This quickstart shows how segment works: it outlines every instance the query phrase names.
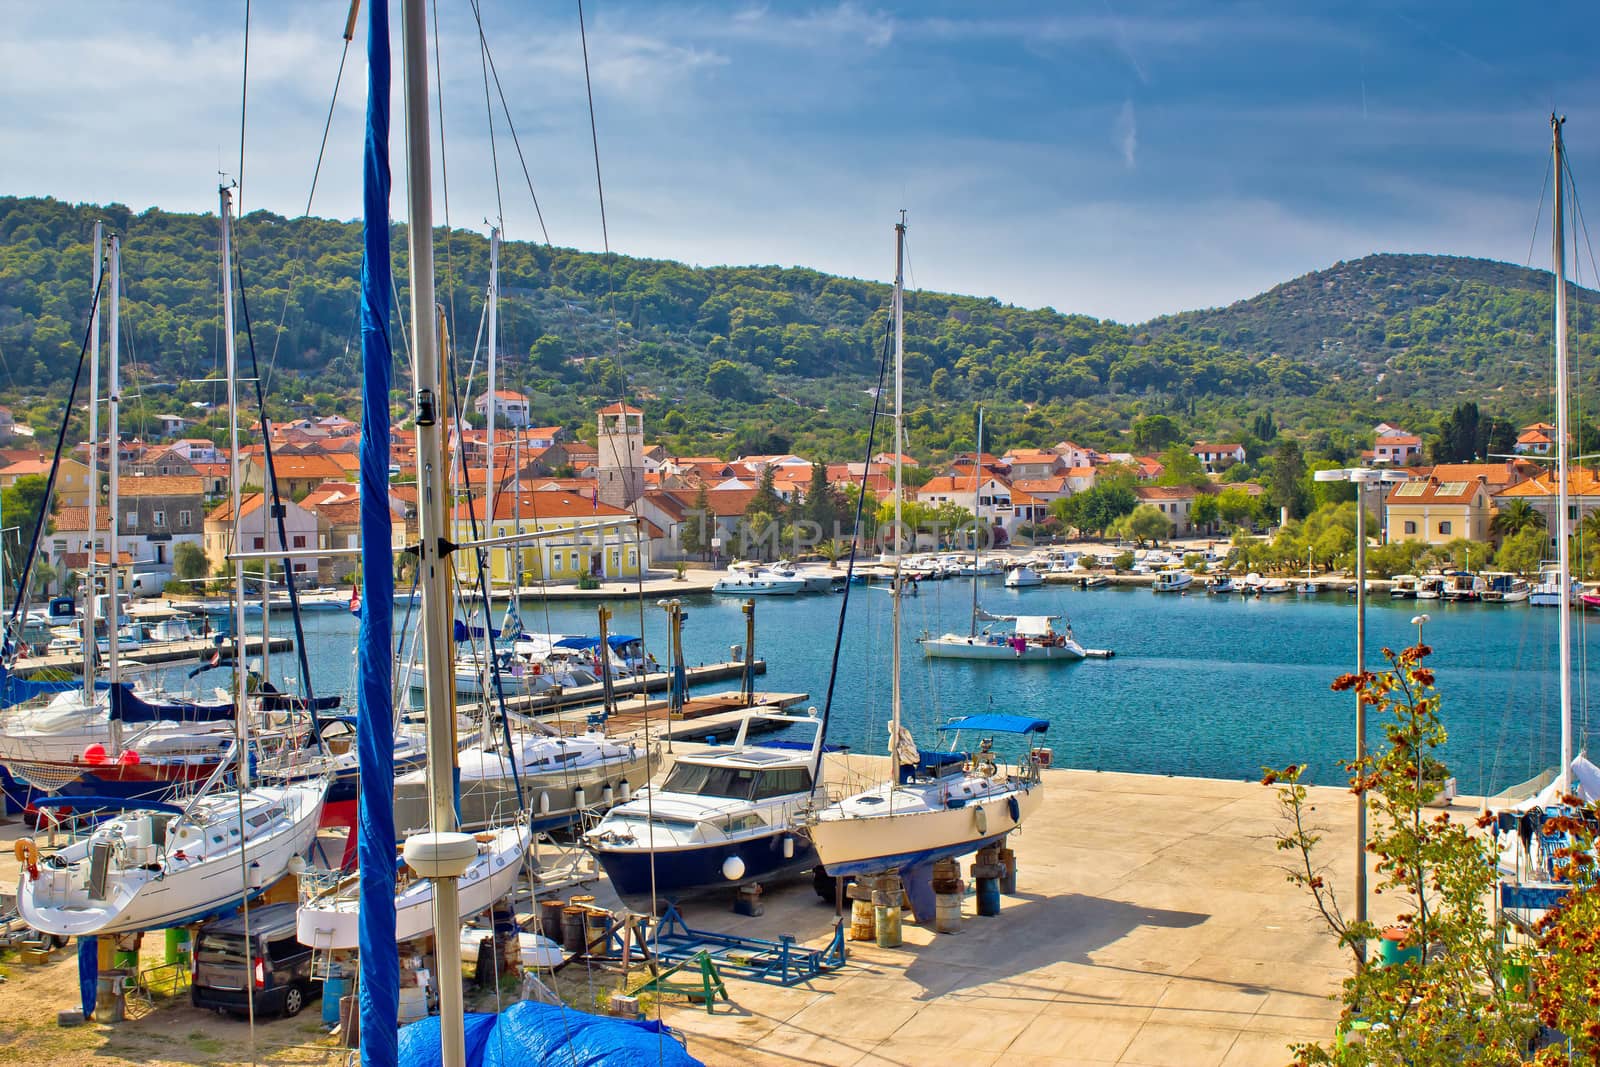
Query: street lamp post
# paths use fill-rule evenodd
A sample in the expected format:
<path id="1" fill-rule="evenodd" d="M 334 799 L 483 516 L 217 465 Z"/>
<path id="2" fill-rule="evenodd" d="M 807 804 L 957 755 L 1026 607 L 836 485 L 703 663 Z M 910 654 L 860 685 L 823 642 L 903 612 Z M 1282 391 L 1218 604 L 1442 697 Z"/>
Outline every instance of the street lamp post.
<path id="1" fill-rule="evenodd" d="M 1401 472 L 1362 467 L 1319 470 L 1313 474 L 1317 482 L 1352 482 L 1356 490 L 1356 573 L 1357 629 L 1356 645 L 1357 675 L 1365 673 L 1366 554 L 1367 544 L 1365 525 L 1365 489 L 1368 484 L 1407 481 L 1408 477 Z M 1364 793 L 1357 790 L 1358 808 L 1356 815 L 1355 919 L 1358 924 L 1367 922 L 1367 812 Z M 1366 757 L 1366 707 L 1357 688 L 1355 761 L 1360 764 Z M 1366 957 L 1365 943 L 1357 944 L 1358 956 L 1364 964 Z"/>

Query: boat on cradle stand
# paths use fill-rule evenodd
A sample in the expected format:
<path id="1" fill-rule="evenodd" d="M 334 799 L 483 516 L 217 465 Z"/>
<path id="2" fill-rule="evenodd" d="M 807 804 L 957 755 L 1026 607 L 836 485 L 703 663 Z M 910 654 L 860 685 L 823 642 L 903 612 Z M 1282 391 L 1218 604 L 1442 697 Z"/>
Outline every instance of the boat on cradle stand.
<path id="1" fill-rule="evenodd" d="M 203 794 L 184 808 L 143 803 L 141 809 L 102 822 L 73 844 L 24 867 L 16 903 L 22 918 L 34 929 L 59 936 L 87 936 L 183 926 L 239 906 L 242 892 L 252 897 L 280 879 L 313 842 L 328 782 L 322 779 L 285 786 Z"/>
<path id="2" fill-rule="evenodd" d="M 525 735 L 514 739 L 509 759 L 503 744 L 468 746 L 457 755 L 460 773 L 459 806 L 461 829 L 471 831 L 502 825 L 522 811 L 534 831 L 542 831 L 572 824 L 585 812 L 604 812 L 648 782 L 653 768 L 653 753 L 640 743 L 612 739 L 597 729 L 574 736 Z M 395 824 L 401 834 L 428 825 L 429 807 L 425 769 L 418 769 L 398 776 L 395 786 Z M 523 801 L 519 806 L 518 781 Z"/>
<path id="3" fill-rule="evenodd" d="M 902 763 L 900 779 L 852 796 L 812 814 L 807 826 L 823 867 L 830 876 L 860 876 L 962 856 L 1000 842 L 1042 804 L 1043 791 L 1038 769 L 1048 761 L 1047 750 L 1030 748 L 1021 766 L 1011 773 L 998 766 L 989 736 L 1005 733 L 1029 735 L 1046 731 L 1046 720 L 996 714 L 980 714 L 948 722 L 940 731 L 974 731 L 984 738 L 976 752 L 919 753 L 912 764 L 902 760 L 916 751 L 897 744 L 895 759 Z"/>
<path id="4" fill-rule="evenodd" d="M 341 871 L 308 873 L 300 878 L 300 908 L 297 914 L 297 940 L 319 952 L 353 950 L 359 945 L 359 875 Z M 525 821 L 474 834 L 477 852 L 458 882 L 460 914 L 467 917 L 481 912 L 511 892 L 523 868 L 533 834 Z M 397 943 L 411 940 L 434 932 L 433 883 L 423 878 L 402 877 L 395 894 Z"/>
<path id="5" fill-rule="evenodd" d="M 817 865 L 816 854 L 795 823 L 802 810 L 816 802 L 815 772 L 823 746 L 822 721 L 811 711 L 801 716 L 758 711 L 746 715 L 732 745 L 679 755 L 664 781 L 615 806 L 583 839 L 584 846 L 596 857 L 618 895 L 632 904 L 801 875 Z M 782 730 L 786 739 L 754 745 L 748 741 L 752 722 Z"/>

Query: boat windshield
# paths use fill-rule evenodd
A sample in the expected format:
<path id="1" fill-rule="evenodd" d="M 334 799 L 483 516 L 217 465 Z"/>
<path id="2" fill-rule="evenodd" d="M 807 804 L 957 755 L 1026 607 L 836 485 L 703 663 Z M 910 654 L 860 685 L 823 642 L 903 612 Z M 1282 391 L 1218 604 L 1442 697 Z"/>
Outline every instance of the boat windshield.
<path id="1" fill-rule="evenodd" d="M 760 773 L 750 768 L 678 763 L 669 774 L 662 790 L 666 792 L 744 800 L 751 799 L 754 786 Z"/>

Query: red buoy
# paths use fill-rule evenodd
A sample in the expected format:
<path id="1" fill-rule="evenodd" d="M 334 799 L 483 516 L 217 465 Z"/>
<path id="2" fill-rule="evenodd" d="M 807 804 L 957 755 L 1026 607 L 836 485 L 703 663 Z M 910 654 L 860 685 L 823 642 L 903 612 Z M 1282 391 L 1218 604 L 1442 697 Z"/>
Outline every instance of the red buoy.
<path id="1" fill-rule="evenodd" d="M 93 765 L 101 765 L 107 762 L 107 754 L 103 745 L 95 743 L 86 747 L 82 755 L 83 762 Z"/>
<path id="2" fill-rule="evenodd" d="M 129 749 L 122 752 L 118 758 L 118 763 L 125 766 L 130 766 L 137 765 L 142 761 L 137 751 Z"/>

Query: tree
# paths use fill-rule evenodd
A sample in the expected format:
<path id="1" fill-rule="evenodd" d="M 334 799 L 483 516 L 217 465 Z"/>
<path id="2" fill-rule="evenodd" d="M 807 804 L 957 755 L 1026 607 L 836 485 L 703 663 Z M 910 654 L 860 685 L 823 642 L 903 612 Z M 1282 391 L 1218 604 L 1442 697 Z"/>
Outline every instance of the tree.
<path id="1" fill-rule="evenodd" d="M 1143 504 L 1136 508 L 1124 518 L 1126 534 L 1141 545 L 1148 541 L 1157 541 L 1170 535 L 1174 528 L 1169 518 L 1153 505 Z"/>
<path id="2" fill-rule="evenodd" d="M 208 569 L 208 561 L 204 550 L 198 545 L 191 542 L 182 542 L 175 547 L 173 558 L 173 572 L 176 579 L 185 582 L 190 582 L 206 578 Z"/>
<path id="3" fill-rule="evenodd" d="M 707 486 L 702 482 L 699 487 L 693 508 L 684 516 L 684 520 L 679 527 L 679 544 L 684 552 L 691 555 L 704 555 L 710 548 L 710 539 L 707 534 L 715 520 L 708 497 Z"/>
<path id="4" fill-rule="evenodd" d="M 1529 526 L 1505 536 L 1495 558 L 1495 566 L 1501 570 L 1524 575 L 1536 574 L 1547 554 L 1548 538 L 1544 531 L 1537 527 Z"/>
<path id="5" fill-rule="evenodd" d="M 837 536 L 841 527 L 845 505 L 841 496 L 828 481 L 826 465 L 821 462 L 814 462 L 812 467 L 810 480 L 798 516 L 815 524 L 822 539 L 829 539 Z"/>
<path id="6" fill-rule="evenodd" d="M 1277 427 L 1271 412 L 1260 412 L 1252 419 L 1251 428 L 1251 434 L 1262 442 L 1270 442 L 1277 436 Z"/>
<path id="7" fill-rule="evenodd" d="M 1131 426 L 1134 448 L 1141 453 L 1158 451 L 1177 441 L 1181 435 L 1180 429 L 1174 420 L 1164 414 L 1141 416 L 1133 420 Z"/>
<path id="8" fill-rule="evenodd" d="M 1219 515 L 1218 495 L 1210 492 L 1202 492 L 1197 494 L 1191 507 L 1190 519 L 1193 525 L 1199 528 L 1209 528 L 1217 522 Z"/>
<path id="9" fill-rule="evenodd" d="M 0 526 L 7 528 L 18 527 L 19 542 L 25 551 L 32 541 L 38 523 L 45 510 L 48 479 L 42 475 L 26 475 L 16 479 L 0 498 Z"/>
<path id="10" fill-rule="evenodd" d="M 1257 507 L 1257 497 L 1244 488 L 1234 486 L 1223 489 L 1215 498 L 1218 518 L 1224 523 L 1233 528 L 1250 525 L 1255 515 Z"/>
<path id="11" fill-rule="evenodd" d="M 953 391 L 949 371 L 943 367 L 939 367 L 933 373 L 930 380 L 929 389 L 930 393 L 935 399 L 947 401 L 953 398 Z"/>
<path id="12" fill-rule="evenodd" d="M 713 395 L 722 399 L 740 401 L 747 401 L 753 398 L 753 391 L 749 377 L 743 367 L 729 360 L 717 360 L 710 365 L 705 382 L 706 389 Z"/>
<path id="13" fill-rule="evenodd" d="M 1106 531 L 1115 520 L 1131 512 L 1137 504 L 1137 498 L 1130 487 L 1112 482 L 1099 484 L 1089 490 L 1053 501 L 1049 511 L 1065 525 L 1083 532 L 1098 535 Z"/>
<path id="14" fill-rule="evenodd" d="M 1305 474 L 1305 465 L 1300 446 L 1294 440 L 1286 439 L 1280 443 L 1275 453 L 1273 466 L 1268 485 L 1268 497 L 1274 506 L 1286 510 L 1292 519 L 1305 514 L 1302 480 Z"/>
<path id="15" fill-rule="evenodd" d="M 1545 515 L 1525 499 L 1513 499 L 1505 502 L 1490 524 L 1491 533 L 1501 537 L 1508 537 L 1530 529 L 1541 530 L 1545 528 L 1547 521 Z"/>
<path id="16" fill-rule="evenodd" d="M 1178 443 L 1170 446 L 1162 452 L 1158 458 L 1163 467 L 1163 471 L 1157 478 L 1155 484 L 1162 486 L 1208 486 L 1209 481 L 1198 458 L 1184 444 Z"/>

